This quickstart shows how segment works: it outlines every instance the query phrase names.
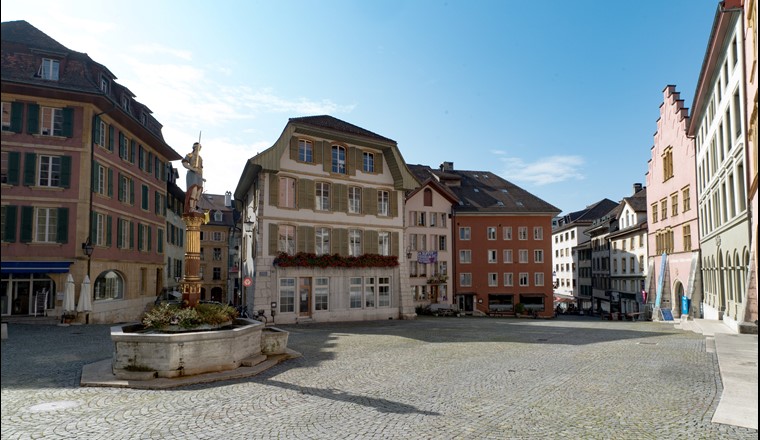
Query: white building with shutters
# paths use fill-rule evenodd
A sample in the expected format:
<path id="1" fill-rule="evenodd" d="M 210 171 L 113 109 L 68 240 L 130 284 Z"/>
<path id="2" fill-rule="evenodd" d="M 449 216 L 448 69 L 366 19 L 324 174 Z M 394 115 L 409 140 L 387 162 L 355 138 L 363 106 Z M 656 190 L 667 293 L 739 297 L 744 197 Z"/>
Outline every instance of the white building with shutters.
<path id="1" fill-rule="evenodd" d="M 243 276 L 252 278 L 252 285 L 244 288 L 243 297 L 250 310 L 265 310 L 270 322 L 283 323 L 369 320 L 411 318 L 414 312 L 403 240 L 404 224 L 403 208 L 405 191 L 415 189 L 420 184 L 409 171 L 394 141 L 330 116 L 314 116 L 290 119 L 278 140 L 268 149 L 248 160 L 234 194 L 235 200 L 243 215 L 242 265 Z"/>

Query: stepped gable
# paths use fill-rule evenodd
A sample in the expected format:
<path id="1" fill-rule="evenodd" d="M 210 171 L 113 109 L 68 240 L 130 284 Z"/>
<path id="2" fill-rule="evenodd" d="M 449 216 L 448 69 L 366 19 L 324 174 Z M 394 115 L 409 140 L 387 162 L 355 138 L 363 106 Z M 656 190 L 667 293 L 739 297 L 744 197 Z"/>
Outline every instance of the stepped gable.
<path id="1" fill-rule="evenodd" d="M 349 123 L 328 115 L 321 115 L 317 116 L 313 116 L 290 118 L 289 121 L 294 123 L 308 125 L 337 131 L 349 134 L 356 135 L 385 142 L 396 143 L 396 141 L 377 134 L 365 129 Z"/>

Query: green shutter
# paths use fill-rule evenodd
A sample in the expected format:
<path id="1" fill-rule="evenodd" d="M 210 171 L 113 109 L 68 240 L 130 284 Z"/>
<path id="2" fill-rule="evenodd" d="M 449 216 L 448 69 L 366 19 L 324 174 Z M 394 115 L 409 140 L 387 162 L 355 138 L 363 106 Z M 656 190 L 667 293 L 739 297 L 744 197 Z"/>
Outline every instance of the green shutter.
<path id="1" fill-rule="evenodd" d="M 295 161 L 298 160 L 298 138 L 294 136 L 290 138 L 290 159 Z"/>
<path id="2" fill-rule="evenodd" d="M 57 234 L 56 241 L 59 243 L 67 243 L 68 241 L 69 208 L 57 208 Z"/>
<path id="3" fill-rule="evenodd" d="M 348 243 L 347 245 L 348 230 L 341 228 L 336 228 L 331 231 L 331 254 L 338 254 L 342 256 L 347 256 L 348 252 Z"/>
<path id="4" fill-rule="evenodd" d="M 73 136 L 73 118 L 74 110 L 69 107 L 62 109 L 63 116 L 62 133 L 64 137 L 69 137 L 69 138 Z"/>
<path id="5" fill-rule="evenodd" d="M 138 167 L 140 170 L 144 170 L 144 160 L 145 152 L 142 146 L 143 145 L 138 145 Z"/>
<path id="6" fill-rule="evenodd" d="M 390 254 L 397 257 L 400 255 L 399 242 L 399 233 L 397 232 L 392 232 L 391 235 L 391 252 Z"/>
<path id="7" fill-rule="evenodd" d="M 365 187 L 362 191 L 362 212 L 365 214 L 376 215 L 377 211 L 377 190 L 372 188 Z"/>
<path id="8" fill-rule="evenodd" d="M 137 229 L 137 247 L 138 251 L 144 250 L 143 249 L 142 245 L 143 241 L 143 231 L 142 224 L 138 222 Z"/>
<path id="9" fill-rule="evenodd" d="M 89 235 L 90 239 L 93 244 L 96 242 L 97 230 L 97 215 L 98 215 L 95 211 L 91 211 L 90 216 L 90 228 Z"/>
<path id="10" fill-rule="evenodd" d="M 269 224 L 269 255 L 274 256 L 278 255 L 278 225 L 273 223 Z"/>
<path id="11" fill-rule="evenodd" d="M 380 174 L 384 173 L 383 172 L 383 153 L 382 151 L 374 155 L 374 162 L 375 173 Z"/>
<path id="12" fill-rule="evenodd" d="M 23 110 L 24 106 L 23 103 L 17 102 L 13 102 L 11 105 L 11 120 L 10 131 L 17 133 L 21 133 L 23 124 Z"/>
<path id="13" fill-rule="evenodd" d="M 134 245 L 135 233 L 134 235 L 135 224 L 132 220 L 129 223 L 129 249 L 134 249 Z"/>
<path id="14" fill-rule="evenodd" d="M 298 208 L 302 209 L 313 210 L 315 203 L 315 194 L 314 181 L 309 179 L 299 179 L 298 184 L 299 188 L 298 197 Z"/>
<path id="15" fill-rule="evenodd" d="M 8 164 L 7 183 L 10 185 L 18 185 L 19 181 L 20 171 L 20 152 L 8 152 Z"/>
<path id="16" fill-rule="evenodd" d="M 129 150 L 130 158 L 130 162 L 133 163 L 135 162 L 136 156 L 136 142 L 133 140 L 131 140 L 130 143 L 130 152 Z"/>
<path id="17" fill-rule="evenodd" d="M 314 227 L 310 226 L 298 226 L 296 234 L 297 236 L 297 244 L 296 251 L 299 252 L 313 253 L 315 248 L 315 231 Z"/>
<path id="18" fill-rule="evenodd" d="M 149 189 L 147 185 L 142 185 L 141 190 L 141 205 L 142 209 L 147 210 L 149 209 Z"/>
<path id="19" fill-rule="evenodd" d="M 398 216 L 398 192 L 396 191 L 389 191 L 389 211 L 390 217 L 394 218 Z"/>
<path id="20" fill-rule="evenodd" d="M 20 222 L 21 226 L 20 235 L 20 243 L 27 243 L 32 242 L 33 228 L 33 224 L 34 212 L 33 207 L 29 206 L 21 206 L 21 215 Z"/>
<path id="21" fill-rule="evenodd" d="M 71 179 L 71 164 L 72 160 L 71 156 L 61 156 L 61 168 L 60 187 L 65 188 L 69 188 Z"/>
<path id="22" fill-rule="evenodd" d="M 107 217 L 106 215 L 106 232 L 105 230 L 106 236 L 106 241 L 105 245 L 110 248 L 112 244 L 112 216 L 108 215 Z"/>
<path id="23" fill-rule="evenodd" d="M 152 249 L 152 227 L 151 225 L 147 225 L 147 251 L 151 251 Z"/>
<path id="24" fill-rule="evenodd" d="M 365 252 L 368 254 L 378 254 L 378 232 L 374 230 L 366 230 L 364 234 L 363 241 Z"/>
<path id="25" fill-rule="evenodd" d="M 92 163 L 91 176 L 91 191 L 96 193 L 97 189 L 97 184 L 100 165 L 97 161 L 93 161 Z"/>
<path id="26" fill-rule="evenodd" d="M 36 153 L 25 153 L 24 160 L 24 186 L 36 186 Z"/>
<path id="27" fill-rule="evenodd" d="M 3 232 L 4 237 L 3 238 L 3 242 L 16 242 L 17 211 L 17 206 L 13 205 L 8 205 L 3 207 L 5 210 L 5 229 Z"/>
<path id="28" fill-rule="evenodd" d="M 161 210 L 159 192 L 155 190 L 154 195 L 154 206 L 155 212 L 158 216 L 159 215 L 161 214 Z"/>
<path id="29" fill-rule="evenodd" d="M 36 104 L 28 104 L 27 109 L 27 134 L 39 134 L 39 118 L 40 106 Z"/>
<path id="30" fill-rule="evenodd" d="M 101 120 L 99 116 L 94 117 L 93 136 L 93 144 L 98 144 L 100 140 L 101 126 Z"/>
<path id="31" fill-rule="evenodd" d="M 157 229 L 157 252 L 159 253 L 163 253 L 164 238 L 163 229 L 158 228 L 160 229 Z"/>
<path id="32" fill-rule="evenodd" d="M 120 218 L 117 218 L 117 246 L 118 248 L 122 248 L 126 247 L 122 240 L 123 234 L 123 223 Z"/>
<path id="33" fill-rule="evenodd" d="M 349 147 L 346 152 L 347 156 L 346 161 L 347 173 L 352 176 L 356 175 L 357 161 L 357 155 L 362 153 L 355 147 Z M 358 166 L 361 166 L 361 160 L 358 161 Z"/>
<path id="34" fill-rule="evenodd" d="M 347 212 L 348 201 L 347 200 L 347 186 L 343 184 L 333 184 L 333 196 L 331 201 L 332 205 L 332 210 L 338 212 Z"/>
<path id="35" fill-rule="evenodd" d="M 108 168 L 107 173 L 107 180 L 108 178 L 107 185 L 107 193 L 109 197 L 113 197 L 113 170 L 110 168 Z"/>
<path id="36" fill-rule="evenodd" d="M 313 162 L 314 164 L 318 164 L 322 162 L 323 152 L 323 141 L 314 141 L 313 144 Z"/>
<path id="37" fill-rule="evenodd" d="M 115 129 L 113 125 L 109 125 L 109 129 L 107 143 L 107 147 L 109 151 L 113 152 L 114 147 Z"/>
<path id="38" fill-rule="evenodd" d="M 134 180 L 130 179 L 129 180 L 129 203 L 134 206 L 135 200 Z"/>
<path id="39" fill-rule="evenodd" d="M 272 206 L 278 206 L 279 196 L 279 179 L 277 175 L 273 173 L 269 173 L 269 186 L 270 184 L 269 193 L 270 196 L 269 203 Z"/>
<path id="40" fill-rule="evenodd" d="M 119 157 L 123 159 L 127 159 L 127 154 L 124 136 L 124 135 L 120 130 L 118 137 Z"/>
<path id="41" fill-rule="evenodd" d="M 332 146 L 329 142 L 323 141 L 323 170 L 328 173 L 332 172 Z"/>

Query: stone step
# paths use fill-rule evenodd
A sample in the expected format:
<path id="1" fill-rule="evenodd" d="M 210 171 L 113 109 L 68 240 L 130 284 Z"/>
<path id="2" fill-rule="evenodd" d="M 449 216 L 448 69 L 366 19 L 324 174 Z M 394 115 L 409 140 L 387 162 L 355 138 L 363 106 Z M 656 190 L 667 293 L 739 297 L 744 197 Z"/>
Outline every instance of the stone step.
<path id="1" fill-rule="evenodd" d="M 267 356 L 262 354 L 257 354 L 259 355 L 254 355 L 242 360 L 241 362 L 241 366 L 250 367 L 256 366 L 257 365 L 267 360 Z"/>

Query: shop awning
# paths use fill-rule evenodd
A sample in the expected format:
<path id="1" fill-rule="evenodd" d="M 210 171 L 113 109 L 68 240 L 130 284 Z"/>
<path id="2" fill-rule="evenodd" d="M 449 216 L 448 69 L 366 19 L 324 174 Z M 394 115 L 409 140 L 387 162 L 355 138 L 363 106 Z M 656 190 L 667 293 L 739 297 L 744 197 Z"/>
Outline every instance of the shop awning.
<path id="1" fill-rule="evenodd" d="M 0 264 L 0 272 L 3 274 L 19 274 L 42 273 L 68 273 L 70 265 L 74 262 L 68 261 L 2 261 Z"/>

